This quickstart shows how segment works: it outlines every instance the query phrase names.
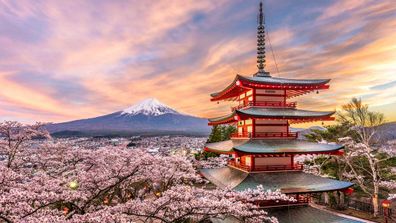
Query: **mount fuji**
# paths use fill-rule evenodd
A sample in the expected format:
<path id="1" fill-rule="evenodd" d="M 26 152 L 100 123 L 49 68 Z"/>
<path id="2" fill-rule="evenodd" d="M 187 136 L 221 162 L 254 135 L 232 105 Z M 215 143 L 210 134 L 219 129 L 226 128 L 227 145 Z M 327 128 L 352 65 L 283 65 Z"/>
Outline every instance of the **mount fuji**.
<path id="1" fill-rule="evenodd" d="M 160 135 L 169 134 L 192 135 L 205 135 L 209 134 L 210 129 L 207 123 L 207 119 L 196 117 L 181 113 L 175 110 L 153 98 L 149 98 L 139 102 L 121 111 L 118 111 L 110 114 L 92 118 L 84 119 L 61 123 L 49 124 L 45 127 L 53 136 L 112 136 L 143 135 Z"/>

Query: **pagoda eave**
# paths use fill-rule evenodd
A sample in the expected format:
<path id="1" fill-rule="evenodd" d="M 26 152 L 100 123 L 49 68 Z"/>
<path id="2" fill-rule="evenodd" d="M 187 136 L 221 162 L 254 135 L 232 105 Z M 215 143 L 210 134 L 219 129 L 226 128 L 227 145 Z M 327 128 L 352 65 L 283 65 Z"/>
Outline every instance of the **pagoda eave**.
<path id="1" fill-rule="evenodd" d="M 239 155 L 249 155 L 253 154 L 258 155 L 255 157 L 259 157 L 262 155 L 267 157 L 282 154 L 291 154 L 295 155 L 302 154 L 318 154 L 339 155 L 343 154 L 342 150 L 344 147 L 343 145 L 335 144 L 324 144 L 309 142 L 302 140 L 292 140 L 274 139 L 270 140 L 258 139 L 233 139 L 224 141 L 212 143 L 207 143 L 204 150 L 221 154 L 230 154 L 235 153 Z"/>
<path id="2" fill-rule="evenodd" d="M 337 149 L 330 151 L 305 151 L 307 152 L 301 151 L 293 151 L 283 152 L 271 153 L 267 153 L 263 154 L 262 152 L 256 152 L 258 153 L 251 152 L 241 151 L 237 149 L 233 149 L 234 153 L 238 154 L 239 156 L 248 155 L 253 155 L 256 157 L 277 157 L 281 156 L 298 155 L 340 155 L 344 153 L 341 151 L 342 147 L 341 149 Z M 221 154 L 233 154 L 230 152 L 226 153 L 218 153 Z M 210 151 L 209 149 L 206 151 Z"/>
<path id="3" fill-rule="evenodd" d="M 217 154 L 221 154 L 230 155 L 236 153 L 232 150 L 234 149 L 232 149 L 228 151 L 216 150 L 206 147 L 204 147 L 204 151 L 208 152 L 212 152 Z"/>
<path id="4" fill-rule="evenodd" d="M 200 171 L 203 176 L 220 188 L 230 188 L 237 191 L 244 191 L 248 189 L 256 189 L 260 184 L 266 190 L 273 190 L 280 189 L 282 193 L 289 194 L 306 194 L 323 192 L 336 191 L 346 189 L 352 187 L 353 183 L 320 177 L 300 171 L 295 171 L 289 172 L 285 171 L 281 172 L 272 172 L 250 173 L 246 172 L 230 167 L 222 167 L 224 168 L 212 169 L 203 169 Z"/>
<path id="5" fill-rule="evenodd" d="M 287 108 L 260 108 L 250 107 L 245 109 L 238 109 L 227 115 L 209 119 L 208 125 L 216 125 L 233 123 L 242 120 L 250 119 L 251 118 L 265 120 L 288 120 L 292 124 L 308 122 L 323 121 L 333 121 L 336 119 L 331 116 L 335 113 L 334 111 L 328 112 L 321 112 L 302 110 Z"/>
<path id="6" fill-rule="evenodd" d="M 289 122 L 289 124 L 298 124 L 311 122 L 324 121 L 334 121 L 335 119 L 335 117 L 328 116 L 330 117 L 326 117 L 306 118 L 302 118 L 304 117 L 296 118 L 292 118 L 276 117 L 266 118 L 262 118 L 260 119 L 267 120 L 283 120 L 287 119 Z M 211 121 L 207 124 L 210 126 L 220 125 L 225 124 L 231 124 L 236 122 L 239 121 L 235 119 L 234 116 L 232 116 L 224 120 L 218 121 Z M 243 118 L 240 119 L 243 120 Z"/>
<path id="7" fill-rule="evenodd" d="M 294 121 L 292 120 L 305 122 L 307 121 L 310 122 L 313 120 L 314 121 L 323 121 L 327 120 L 332 121 L 334 120 L 334 117 L 330 117 L 335 113 L 330 113 L 325 115 L 311 116 L 302 116 L 274 115 L 255 115 L 240 113 L 236 112 L 238 113 L 238 117 L 234 117 L 235 122 L 236 121 L 241 120 L 245 120 L 251 118 L 261 119 L 272 120 L 287 120 Z"/>
<path id="8" fill-rule="evenodd" d="M 211 94 L 211 101 L 216 101 L 234 98 L 243 93 L 251 89 L 258 89 L 281 90 L 286 90 L 286 97 L 290 98 L 298 96 L 309 93 L 313 91 L 329 89 L 329 85 L 327 84 L 331 79 L 310 80 L 288 79 L 267 77 L 264 81 L 257 80 L 239 75 L 237 75 L 232 83 L 225 88 L 221 91 Z"/>

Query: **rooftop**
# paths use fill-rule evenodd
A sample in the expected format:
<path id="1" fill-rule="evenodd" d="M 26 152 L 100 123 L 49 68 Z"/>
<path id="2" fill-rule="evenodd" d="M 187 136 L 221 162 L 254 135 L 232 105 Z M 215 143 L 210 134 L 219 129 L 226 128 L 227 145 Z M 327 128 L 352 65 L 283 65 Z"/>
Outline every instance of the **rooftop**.
<path id="1" fill-rule="evenodd" d="M 323 89 L 328 89 L 329 86 L 326 84 L 330 82 L 330 79 L 298 79 L 280 78 L 268 76 L 257 76 L 247 77 L 249 76 L 236 75 L 236 76 L 232 83 L 230 84 L 224 89 L 218 92 L 211 94 L 212 100 L 218 100 L 235 97 L 244 92 L 252 88 L 259 88 L 257 85 L 261 85 L 260 88 L 272 89 L 286 89 L 287 98 L 293 97 L 307 93 L 314 90 Z"/>
<path id="2" fill-rule="evenodd" d="M 316 223 L 320 222 L 333 223 L 361 223 L 366 222 L 349 218 L 334 214 L 333 213 L 308 206 L 297 206 L 295 207 L 291 207 L 287 209 L 285 208 L 279 208 L 268 210 L 270 216 L 274 216 L 282 223 Z"/>
<path id="3" fill-rule="evenodd" d="M 263 186 L 265 190 L 275 190 L 280 189 L 282 193 L 290 194 L 301 193 L 312 193 L 329 191 L 342 190 L 351 187 L 353 184 L 349 182 L 340 181 L 322 177 L 298 171 L 296 172 L 271 172 L 249 173 L 245 172 L 229 167 L 222 167 L 224 168 L 210 169 L 202 169 L 200 173 L 218 187 L 223 188 L 230 188 L 234 190 L 241 191 L 248 189 L 256 189 L 259 184 Z"/>
<path id="4" fill-rule="evenodd" d="M 273 108 L 253 107 L 249 107 L 244 109 L 238 109 L 227 115 L 209 119 L 209 122 L 215 122 L 213 123 L 222 122 L 228 122 L 235 121 L 233 116 L 237 115 L 243 119 L 251 117 L 254 118 L 272 118 L 291 119 L 289 120 L 298 119 L 316 119 L 327 118 L 334 114 L 334 111 L 315 111 L 303 110 L 292 108 Z"/>
<path id="5" fill-rule="evenodd" d="M 361 223 L 368 222 L 363 220 L 359 220 L 355 218 L 347 216 L 343 216 L 323 210 L 308 206 L 293 206 L 295 207 L 282 208 L 278 208 L 266 210 L 269 216 L 273 216 L 277 218 L 279 222 L 284 223 Z M 233 217 L 228 217 L 224 219 L 212 219 L 212 223 L 239 223 L 240 221 Z"/>
<path id="6" fill-rule="evenodd" d="M 334 144 L 323 144 L 310 142 L 302 140 L 272 139 L 273 140 L 247 139 L 234 139 L 213 143 L 208 143 L 204 146 L 211 151 L 221 153 L 227 153 L 235 151 L 250 153 L 270 154 L 285 153 L 303 154 L 304 153 L 319 153 L 334 152 L 344 148 L 344 145 Z"/>

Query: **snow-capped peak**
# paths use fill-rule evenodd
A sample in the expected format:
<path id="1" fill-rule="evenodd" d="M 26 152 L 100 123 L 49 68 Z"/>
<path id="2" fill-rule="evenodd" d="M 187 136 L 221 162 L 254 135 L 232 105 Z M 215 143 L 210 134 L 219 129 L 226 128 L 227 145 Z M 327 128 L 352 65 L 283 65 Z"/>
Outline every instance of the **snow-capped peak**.
<path id="1" fill-rule="evenodd" d="M 148 115 L 157 116 L 169 113 L 177 114 L 178 112 L 166 105 L 161 103 L 161 102 L 154 98 L 149 98 L 139 102 L 132 106 L 127 108 L 122 111 L 121 115 L 132 115 L 141 114 Z"/>

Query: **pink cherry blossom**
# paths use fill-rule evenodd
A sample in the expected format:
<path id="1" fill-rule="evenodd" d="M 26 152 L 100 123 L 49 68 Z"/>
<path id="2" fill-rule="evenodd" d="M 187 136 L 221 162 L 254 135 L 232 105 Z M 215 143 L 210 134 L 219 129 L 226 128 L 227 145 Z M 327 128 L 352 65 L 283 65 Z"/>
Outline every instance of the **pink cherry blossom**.
<path id="1" fill-rule="evenodd" d="M 135 222 L 152 221 L 156 222 L 195 221 L 202 221 L 212 218 L 224 218 L 228 216 L 233 216 L 244 222 L 277 222 L 276 218 L 271 218 L 265 211 L 257 206 L 258 201 L 275 200 L 295 201 L 278 191 L 264 191 L 262 187 L 256 189 L 239 192 L 226 189 L 209 189 L 190 160 L 184 157 L 166 155 L 153 155 L 142 150 L 123 147 L 110 146 L 98 149 L 74 148 L 67 144 L 61 144 L 50 141 L 31 141 L 31 137 L 47 134 L 35 126 L 24 126 L 17 123 L 2 123 L 0 128 L 13 131 L 8 135 L 2 135 L 1 142 L 4 158 L 0 163 L 0 220 L 7 222 Z M 7 142 L 11 139 L 19 140 L 20 145 L 11 146 L 17 150 L 7 149 Z M 10 155 L 14 156 L 12 160 L 12 165 L 8 165 Z"/>

